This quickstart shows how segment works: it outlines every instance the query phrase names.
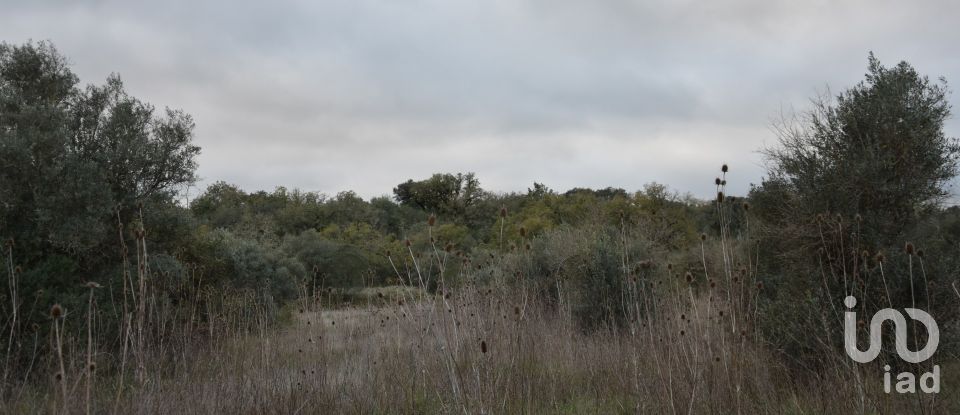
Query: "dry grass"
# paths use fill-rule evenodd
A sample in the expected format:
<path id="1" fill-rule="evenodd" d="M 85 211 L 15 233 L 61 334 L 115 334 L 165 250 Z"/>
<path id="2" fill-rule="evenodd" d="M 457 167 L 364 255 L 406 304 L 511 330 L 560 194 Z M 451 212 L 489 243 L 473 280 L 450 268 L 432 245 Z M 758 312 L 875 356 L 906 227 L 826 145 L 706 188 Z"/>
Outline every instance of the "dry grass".
<path id="1" fill-rule="evenodd" d="M 428 252 L 418 254 L 406 243 L 408 259 L 388 257 L 402 286 L 348 290 L 301 286 L 300 300 L 288 306 L 289 318 L 279 326 L 268 324 L 275 314 L 271 301 L 246 291 L 199 291 L 190 308 L 155 311 L 144 266 L 137 269 L 138 284 L 125 272 L 122 347 L 98 349 L 94 325 L 88 318 L 86 338 L 60 338 L 65 324 L 82 324 L 69 314 L 56 320 L 47 351 L 18 383 L 3 385 L 0 413 L 226 413 L 249 414 L 332 413 L 668 413 L 677 414 L 710 413 L 957 413 L 960 409 L 960 363 L 942 362 L 942 393 L 928 396 L 885 394 L 882 389 L 880 365 L 857 365 L 826 343 L 823 364 L 815 368 L 792 368 L 789 357 L 778 355 L 756 327 L 760 319 L 758 303 L 763 286 L 757 278 L 755 250 L 729 231 L 729 212 L 722 195 L 724 179 L 718 178 L 717 211 L 721 226 L 719 238 L 704 238 L 682 267 L 631 258 L 632 237 L 624 225 L 615 246 L 622 251 L 615 270 L 603 270 L 623 288 L 615 296 L 589 297 L 560 276 L 584 272 L 575 265 L 591 254 L 595 246 L 583 243 L 594 236 L 565 232 L 546 245 L 558 262 L 549 264 L 554 276 L 530 275 L 522 271 L 532 262 L 528 240 L 521 240 L 523 248 L 471 259 L 438 247 L 431 232 Z M 598 327 L 585 330 L 576 310 L 594 299 L 620 308 L 619 320 L 602 320 Z M 143 262 L 147 252 L 142 236 L 138 236 L 137 260 Z M 557 278 L 546 285 L 552 295 L 543 295 L 543 281 L 534 278 Z M 470 266 L 447 272 L 454 260 Z M 500 217 L 501 227 L 509 219 L 504 209 Z M 88 316 L 95 307 L 91 293 Z"/>
<path id="2" fill-rule="evenodd" d="M 838 375 L 825 375 L 823 379 L 797 381 L 748 336 L 725 335 L 718 317 L 693 319 L 688 308 L 682 318 L 662 317 L 632 324 L 627 331 L 602 330 L 587 334 L 575 329 L 568 310 L 530 303 L 523 309 L 516 305 L 521 296 L 508 290 L 468 289 L 450 296 L 445 310 L 439 296 L 423 303 L 297 312 L 289 326 L 276 331 L 225 339 L 187 354 L 152 361 L 145 384 L 130 387 L 118 403 L 112 387 L 101 387 L 94 392 L 94 410 L 126 413 L 652 413 L 859 413 L 860 397 L 866 395 L 870 413 L 899 413 L 915 411 L 915 401 L 872 391 L 858 392 L 854 380 Z M 11 412 L 57 412 L 57 388 L 34 388 L 4 408 Z M 82 387 L 72 386 L 68 412 L 83 412 Z M 957 403 L 943 398 L 927 412 L 948 413 Z M 696 311 L 703 317 L 718 307 L 700 297 Z M 116 384 L 113 379 L 100 379 L 98 385 Z"/>

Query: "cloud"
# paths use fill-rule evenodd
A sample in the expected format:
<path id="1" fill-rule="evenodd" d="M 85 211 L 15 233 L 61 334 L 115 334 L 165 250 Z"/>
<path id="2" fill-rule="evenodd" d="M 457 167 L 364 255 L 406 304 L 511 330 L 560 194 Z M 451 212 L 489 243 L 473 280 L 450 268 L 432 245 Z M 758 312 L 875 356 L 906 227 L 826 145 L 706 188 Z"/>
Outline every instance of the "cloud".
<path id="1" fill-rule="evenodd" d="M 618 0 L 597 3 L 565 0 L 490 1 L 420 0 L 403 1 L 363 0 L 317 2 L 286 0 L 268 3 L 167 1 L 141 5 L 114 1 L 70 2 L 22 2 L 1 6 L 0 39 L 11 42 L 50 39 L 68 56 L 83 82 L 100 82 L 111 72 L 120 72 L 131 93 L 156 105 L 182 108 L 197 119 L 196 142 L 203 148 L 199 172 L 206 182 L 223 179 L 251 190 L 284 186 L 331 193 L 351 188 L 368 197 L 390 192 L 395 183 L 441 171 L 476 171 L 486 188 L 503 191 L 522 190 L 539 180 L 555 188 L 620 186 L 632 191 L 653 180 L 709 198 L 716 167 L 727 161 L 734 168 L 731 182 L 740 193 L 763 175 L 756 149 L 774 140 L 768 121 L 783 108 L 804 109 L 809 98 L 828 85 L 838 89 L 862 80 L 869 49 L 889 65 L 904 58 L 929 75 L 960 79 L 960 59 L 955 58 L 953 41 L 960 32 L 951 20 L 960 10 L 956 2 L 788 1 L 655 2 Z M 951 120 L 947 133 L 956 137 L 960 124 Z"/>

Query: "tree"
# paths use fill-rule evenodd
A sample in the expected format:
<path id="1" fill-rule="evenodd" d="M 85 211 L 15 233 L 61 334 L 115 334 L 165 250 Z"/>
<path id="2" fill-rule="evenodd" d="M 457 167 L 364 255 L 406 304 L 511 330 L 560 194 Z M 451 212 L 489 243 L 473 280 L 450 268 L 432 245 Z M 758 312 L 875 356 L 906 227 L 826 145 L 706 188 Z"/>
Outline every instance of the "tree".
<path id="1" fill-rule="evenodd" d="M 168 110 L 162 115 L 155 114 L 152 106 L 127 95 L 118 76 L 111 75 L 104 86 L 89 86 L 84 91 L 77 87 L 78 80 L 54 46 L 45 42 L 15 46 L 0 43 L 0 157 L 3 161 L 0 179 L 0 229 L 20 242 L 21 250 L 38 258 L 57 251 L 85 260 L 85 253 L 96 253 L 105 241 L 115 239 L 117 207 L 125 223 L 132 221 L 136 204 L 148 201 L 166 202 L 178 188 L 194 181 L 195 159 L 200 149 L 191 143 L 194 125 L 190 117 L 180 111 Z"/>
<path id="2" fill-rule="evenodd" d="M 447 173 L 448 174 L 435 174 L 428 179 L 420 181 L 409 180 L 400 184 L 393 190 L 396 199 L 402 206 L 413 206 L 432 213 L 461 217 L 484 195 L 483 189 L 480 188 L 478 180 L 473 173 L 459 173 L 455 175 Z"/>
<path id="3" fill-rule="evenodd" d="M 153 106 L 128 95 L 119 76 L 112 73 L 104 86 L 88 86 L 84 92 L 77 94 L 77 98 L 71 107 L 69 130 L 71 134 L 68 145 L 85 160 L 91 162 L 103 175 L 117 203 L 123 206 L 130 206 L 156 195 L 177 189 L 180 185 L 194 182 L 195 160 L 200 148 L 191 143 L 194 124 L 190 116 L 178 110 L 166 109 L 161 117 L 156 114 Z"/>
<path id="4" fill-rule="evenodd" d="M 946 185 L 957 173 L 957 161 L 960 150 L 956 140 L 945 136 L 942 126 L 950 114 L 945 80 L 935 83 L 920 75 L 906 61 L 886 69 L 871 52 L 865 80 L 838 95 L 834 101 L 821 98 L 799 123 L 783 123 L 777 127 L 780 146 L 765 151 L 771 166 L 764 188 L 786 192 L 780 198 L 794 201 L 780 215 L 805 215 L 809 217 L 826 212 L 852 218 L 857 214 L 864 222 L 864 237 L 880 242 L 892 242 L 947 195 Z"/>

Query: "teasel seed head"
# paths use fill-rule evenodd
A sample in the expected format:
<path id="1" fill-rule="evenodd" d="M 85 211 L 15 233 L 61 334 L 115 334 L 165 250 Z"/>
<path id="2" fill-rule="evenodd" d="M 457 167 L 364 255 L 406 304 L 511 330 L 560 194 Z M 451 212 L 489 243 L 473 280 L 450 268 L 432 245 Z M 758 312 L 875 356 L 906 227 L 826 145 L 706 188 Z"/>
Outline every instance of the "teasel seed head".
<path id="1" fill-rule="evenodd" d="M 725 163 L 724 163 L 721 168 L 721 170 L 723 173 L 727 173 L 729 169 L 727 164 Z"/>
<path id="2" fill-rule="evenodd" d="M 748 202 L 743 202 L 743 204 L 742 206 L 744 211 L 749 211 L 750 209 L 750 203 Z"/>
<path id="3" fill-rule="evenodd" d="M 50 312 L 50 317 L 54 319 L 58 319 L 62 317 L 63 313 L 63 309 L 61 305 L 59 304 L 55 304 L 51 307 Z"/>
<path id="4" fill-rule="evenodd" d="M 923 249 L 919 249 L 916 251 L 916 255 L 921 258 L 925 258 L 924 257 L 925 254 Z"/>
<path id="5" fill-rule="evenodd" d="M 909 242 L 908 241 L 905 245 L 905 252 L 909 255 L 913 255 L 915 252 L 915 248 L 913 244 Z"/>
<path id="6" fill-rule="evenodd" d="M 692 273 L 688 271 L 688 272 L 685 273 L 685 278 L 688 283 L 692 283 L 693 281 L 693 277 Z"/>
<path id="7" fill-rule="evenodd" d="M 507 211 L 506 207 L 501 207 L 499 213 L 499 214 L 501 218 L 505 218 L 507 215 Z"/>
<path id="8" fill-rule="evenodd" d="M 488 353 L 487 352 L 487 345 L 485 341 L 486 340 L 481 340 L 480 344 L 481 352 L 484 354 Z"/>
<path id="9" fill-rule="evenodd" d="M 882 264 L 885 260 L 885 255 L 882 253 L 877 253 L 875 257 L 875 259 L 877 262 Z"/>
<path id="10" fill-rule="evenodd" d="M 701 233 L 700 236 L 700 240 L 702 241 L 706 241 L 707 237 L 708 236 L 704 233 Z"/>
<path id="11" fill-rule="evenodd" d="M 411 242 L 410 239 L 405 239 L 404 241 L 404 245 L 407 247 L 409 247 L 411 246 Z"/>
<path id="12" fill-rule="evenodd" d="M 521 226 L 519 230 L 519 233 L 521 237 L 522 238 L 526 237 L 526 228 L 522 226 Z"/>
<path id="13" fill-rule="evenodd" d="M 434 226 L 436 221 L 436 217 L 434 214 L 430 214 L 428 218 L 428 226 L 432 227 L 433 226 Z"/>

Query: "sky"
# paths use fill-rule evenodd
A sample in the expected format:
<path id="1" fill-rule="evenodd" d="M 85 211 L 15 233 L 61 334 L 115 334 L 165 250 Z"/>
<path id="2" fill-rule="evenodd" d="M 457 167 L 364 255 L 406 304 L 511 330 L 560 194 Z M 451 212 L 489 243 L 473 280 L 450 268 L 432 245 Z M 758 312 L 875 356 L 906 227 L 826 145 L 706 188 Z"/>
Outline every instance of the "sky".
<path id="1" fill-rule="evenodd" d="M 84 83 L 102 83 L 110 73 L 119 73 L 130 94 L 157 106 L 182 109 L 196 119 L 195 143 L 201 147 L 196 193 L 219 179 L 249 191 L 274 189 L 278 185 L 331 195 L 352 189 L 365 198 L 388 194 L 397 183 L 441 172 L 475 172 L 484 189 L 501 192 L 527 190 L 535 180 L 561 192 L 574 187 L 641 189 L 648 182 L 660 182 L 679 192 L 710 198 L 721 163 L 730 164 L 730 194 L 741 194 L 765 174 L 761 149 L 777 143 L 771 124 L 782 116 L 809 109 L 811 98 L 854 85 L 863 79 L 870 50 L 888 67 L 904 59 L 929 77 L 959 81 L 960 1 L 852 1 L 740 0 L 690 1 L 454 0 L 212 1 L 18 1 L 0 0 L 0 42 L 51 40 Z M 960 122 L 951 118 L 946 127 L 947 136 L 960 136 Z"/>

